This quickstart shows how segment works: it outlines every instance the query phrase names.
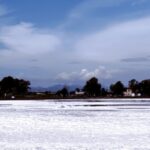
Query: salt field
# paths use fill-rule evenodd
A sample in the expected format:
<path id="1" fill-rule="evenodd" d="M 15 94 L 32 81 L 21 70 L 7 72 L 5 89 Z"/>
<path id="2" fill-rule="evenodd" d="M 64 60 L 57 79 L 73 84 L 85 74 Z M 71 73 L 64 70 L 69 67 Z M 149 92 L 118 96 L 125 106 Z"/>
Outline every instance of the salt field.
<path id="1" fill-rule="evenodd" d="M 114 100 L 112 99 L 102 100 L 96 99 L 98 100 L 74 100 L 70 102 L 72 100 L 62 101 L 64 100 L 54 101 L 50 100 L 32 101 L 0 101 L 0 149 L 3 150 L 121 150 L 146 150 L 150 149 L 150 99 L 136 99 L 132 100 L 128 99 Z"/>

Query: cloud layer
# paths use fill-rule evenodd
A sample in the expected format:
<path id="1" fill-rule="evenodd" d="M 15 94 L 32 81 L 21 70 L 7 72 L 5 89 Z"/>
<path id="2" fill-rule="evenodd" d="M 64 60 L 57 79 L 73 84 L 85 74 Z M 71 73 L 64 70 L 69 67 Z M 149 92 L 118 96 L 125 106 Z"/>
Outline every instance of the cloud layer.
<path id="1" fill-rule="evenodd" d="M 119 61 L 119 60 L 124 58 L 140 56 L 144 56 L 149 54 L 149 49 L 150 45 L 149 41 L 150 37 L 150 19 L 149 17 L 147 18 L 143 18 L 141 19 L 128 22 L 120 23 L 101 31 L 101 30 L 94 33 L 91 33 L 84 36 L 79 40 L 76 46 L 76 49 L 81 57 L 83 57 L 83 59 L 95 60 L 112 61 Z"/>
<path id="2" fill-rule="evenodd" d="M 21 23 L 19 24 L 10 26 L 2 27 L 1 29 L 0 40 L 3 45 L 7 49 L 12 50 L 18 52 L 32 54 L 47 52 L 56 50 L 61 43 L 61 40 L 56 36 L 48 31 L 45 31 L 41 29 L 36 28 L 33 24 L 29 23 Z"/>

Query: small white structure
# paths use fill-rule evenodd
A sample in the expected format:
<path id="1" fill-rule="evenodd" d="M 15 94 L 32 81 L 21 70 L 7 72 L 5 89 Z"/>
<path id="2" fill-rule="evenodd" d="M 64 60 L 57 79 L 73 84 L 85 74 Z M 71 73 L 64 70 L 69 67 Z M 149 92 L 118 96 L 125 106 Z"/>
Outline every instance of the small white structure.
<path id="1" fill-rule="evenodd" d="M 136 96 L 135 93 L 132 93 L 131 96 L 134 97 Z"/>
<path id="2" fill-rule="evenodd" d="M 124 93 L 124 96 L 127 97 L 137 97 L 135 96 L 140 97 L 141 97 L 141 93 L 136 93 L 132 92 L 132 90 L 128 88 Z"/>
<path id="3" fill-rule="evenodd" d="M 12 94 L 11 99 L 15 99 L 15 95 L 14 97 Z"/>
<path id="4" fill-rule="evenodd" d="M 127 97 L 132 97 L 130 96 L 134 97 L 135 96 L 135 92 L 134 94 L 131 89 L 127 89 L 124 93 L 124 96 Z"/>
<path id="5" fill-rule="evenodd" d="M 85 94 L 85 92 L 81 91 L 75 91 L 75 95 L 80 95 L 80 96 Z"/>
<path id="6" fill-rule="evenodd" d="M 137 93 L 137 96 L 140 97 L 143 95 L 141 93 Z"/>

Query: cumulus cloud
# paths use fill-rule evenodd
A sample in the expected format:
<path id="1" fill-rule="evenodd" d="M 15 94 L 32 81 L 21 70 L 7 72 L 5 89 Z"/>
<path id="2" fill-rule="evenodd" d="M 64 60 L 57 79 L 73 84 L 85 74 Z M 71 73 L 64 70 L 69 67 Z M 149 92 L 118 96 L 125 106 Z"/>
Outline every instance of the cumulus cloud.
<path id="1" fill-rule="evenodd" d="M 56 50 L 57 50 L 61 43 L 61 42 L 60 38 L 56 35 L 48 31 L 45 31 L 41 29 L 35 27 L 33 24 L 29 23 L 21 23 L 19 24 L 2 27 L 0 31 L 0 40 L 1 44 L 7 48 L 5 49 L 12 50 L 18 52 L 30 54 L 42 53 L 46 52 L 50 52 Z"/>
<path id="2" fill-rule="evenodd" d="M 73 71 L 75 72 L 66 73 L 68 72 L 63 72 L 57 75 L 56 80 L 64 82 L 63 81 L 77 82 L 75 81 L 85 81 L 93 77 L 97 77 L 99 79 L 108 79 L 112 78 L 112 76 L 114 72 L 113 70 L 109 70 L 102 66 L 100 67 L 99 67 L 94 70 L 90 71 L 87 69 L 81 69 L 81 70 L 77 72 Z"/>

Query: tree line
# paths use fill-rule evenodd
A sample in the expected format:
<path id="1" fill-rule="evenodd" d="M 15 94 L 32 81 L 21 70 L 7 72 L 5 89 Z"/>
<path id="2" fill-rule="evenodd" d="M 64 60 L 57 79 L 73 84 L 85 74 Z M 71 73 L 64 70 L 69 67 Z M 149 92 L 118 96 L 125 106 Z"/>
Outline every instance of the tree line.
<path id="1" fill-rule="evenodd" d="M 105 96 L 109 94 L 111 94 L 113 96 L 123 96 L 124 92 L 128 89 L 130 89 L 135 95 L 139 93 L 143 96 L 150 96 L 150 79 L 144 80 L 140 82 L 135 79 L 133 79 L 128 82 L 128 86 L 126 87 L 121 81 L 117 81 L 116 83 L 110 85 L 109 89 L 102 88 L 102 85 L 99 83 L 97 78 L 94 77 L 92 78 L 85 83 L 87 84 L 83 87 L 83 91 L 85 91 L 85 93 L 89 96 Z"/>
<path id="2" fill-rule="evenodd" d="M 104 88 L 101 83 L 99 83 L 98 79 L 95 77 L 93 77 L 87 81 L 86 82 L 82 89 L 77 88 L 76 90 L 77 92 L 82 91 L 83 91 L 85 96 L 88 97 L 103 97 L 111 95 L 112 96 L 118 97 L 122 97 L 127 89 L 130 89 L 135 95 L 139 93 L 142 95 L 140 96 L 145 96 L 149 97 L 150 95 L 150 79 L 144 80 L 140 82 L 135 79 L 133 79 L 128 82 L 128 86 L 126 86 L 120 81 L 115 82 L 117 83 L 111 84 L 109 88 Z M 11 95 L 25 95 L 29 94 L 30 85 L 30 81 L 26 81 L 28 80 L 14 78 L 10 76 L 6 77 L 4 77 L 0 82 L 0 97 L 6 96 L 10 94 Z M 66 97 L 70 95 L 70 92 L 67 87 L 65 87 L 60 90 L 57 91 L 56 94 L 58 96 Z"/>
<path id="3" fill-rule="evenodd" d="M 140 82 L 135 79 L 133 79 L 128 82 L 128 86 L 126 86 L 120 81 L 115 82 L 115 83 L 110 85 L 109 88 L 104 88 L 101 83 L 99 83 L 98 79 L 95 77 L 93 77 L 87 81 L 86 82 L 82 89 L 77 88 L 76 90 L 77 92 L 82 91 L 84 91 L 84 95 L 87 97 L 104 97 L 109 96 L 118 97 L 122 97 L 124 96 L 124 92 L 128 90 L 126 89 L 130 89 L 135 96 L 139 94 L 141 95 L 139 96 L 147 97 L 145 96 L 149 97 L 150 95 L 150 79 L 144 80 Z M 67 97 L 69 94 L 69 90 L 65 87 L 60 90 L 57 91 L 56 94 L 63 97 Z M 71 93 L 73 93 L 72 91 Z"/>

